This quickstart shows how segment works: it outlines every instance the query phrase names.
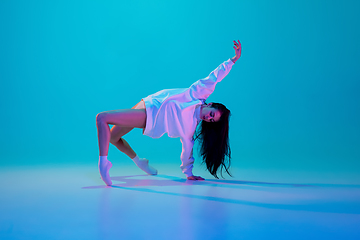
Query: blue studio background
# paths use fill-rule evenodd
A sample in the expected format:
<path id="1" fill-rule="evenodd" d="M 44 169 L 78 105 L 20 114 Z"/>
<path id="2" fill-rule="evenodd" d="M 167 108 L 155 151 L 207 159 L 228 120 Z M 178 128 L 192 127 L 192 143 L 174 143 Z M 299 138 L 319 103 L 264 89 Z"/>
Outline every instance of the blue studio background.
<path id="1" fill-rule="evenodd" d="M 240 40 L 243 48 L 242 56 L 225 79 L 220 83 L 207 101 L 223 102 L 232 111 L 230 134 L 234 167 L 239 169 L 274 170 L 281 172 L 301 171 L 315 174 L 322 173 L 335 177 L 348 177 L 347 182 L 359 183 L 360 157 L 360 69 L 360 26 L 360 1 L 225 1 L 139 1 L 19 1 L 1 0 L 0 5 L 0 70 L 1 130 L 0 146 L 1 166 L 13 165 L 32 166 L 48 164 L 98 164 L 98 146 L 95 119 L 98 112 L 131 107 L 148 95 L 166 88 L 187 87 L 200 78 L 205 77 L 221 63 L 234 55 L 233 40 Z M 157 166 L 170 163 L 179 166 L 181 147 L 179 139 L 171 139 L 166 136 L 156 140 L 143 136 L 140 129 L 136 129 L 125 137 L 139 155 L 148 158 Z M 119 165 L 130 161 L 111 144 L 108 159 Z M 194 173 L 203 169 L 198 158 Z"/>

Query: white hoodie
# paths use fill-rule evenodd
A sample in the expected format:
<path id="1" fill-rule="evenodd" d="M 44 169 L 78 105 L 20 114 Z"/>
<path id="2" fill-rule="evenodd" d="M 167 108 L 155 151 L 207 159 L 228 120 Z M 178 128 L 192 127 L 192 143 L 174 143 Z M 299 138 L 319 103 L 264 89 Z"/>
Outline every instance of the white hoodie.
<path id="1" fill-rule="evenodd" d="M 205 78 L 197 81 L 188 88 L 168 89 L 162 90 L 143 99 L 145 103 L 147 117 L 146 124 L 143 134 L 154 138 L 158 138 L 167 133 L 169 137 L 175 138 L 179 137 L 182 144 L 182 148 L 181 159 L 182 163 L 180 167 L 183 173 L 188 177 L 193 175 L 192 170 L 194 161 L 193 154 L 193 147 L 194 143 L 193 136 L 197 126 L 200 121 L 200 107 L 214 90 L 217 83 L 221 81 L 230 71 L 234 63 L 229 59 L 220 65 Z"/>

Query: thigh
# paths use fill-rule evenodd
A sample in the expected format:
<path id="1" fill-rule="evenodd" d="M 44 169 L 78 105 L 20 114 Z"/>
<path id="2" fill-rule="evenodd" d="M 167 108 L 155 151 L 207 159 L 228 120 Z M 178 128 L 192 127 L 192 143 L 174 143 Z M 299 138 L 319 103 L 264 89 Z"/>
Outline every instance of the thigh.
<path id="1" fill-rule="evenodd" d="M 118 110 L 115 110 L 103 112 L 99 114 L 100 116 L 100 120 L 105 123 L 108 124 L 115 125 L 119 125 L 124 127 L 139 128 L 144 128 L 146 123 L 146 113 L 145 109 L 122 109 Z"/>
<path id="2" fill-rule="evenodd" d="M 129 132 L 134 128 L 132 127 L 126 127 L 118 125 L 114 125 L 111 129 L 110 131 L 111 133 L 111 141 L 119 141 L 120 138 Z M 134 109 L 145 109 L 145 105 L 143 100 L 142 100 L 133 107 L 131 108 Z"/>

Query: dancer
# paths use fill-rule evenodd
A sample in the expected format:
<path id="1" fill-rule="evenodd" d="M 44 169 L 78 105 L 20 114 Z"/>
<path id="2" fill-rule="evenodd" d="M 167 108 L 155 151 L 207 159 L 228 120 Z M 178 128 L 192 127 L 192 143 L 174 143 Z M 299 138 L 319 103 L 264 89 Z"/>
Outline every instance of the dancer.
<path id="1" fill-rule="evenodd" d="M 143 128 L 143 134 L 155 138 L 160 138 L 165 132 L 170 137 L 175 138 L 179 137 L 181 141 L 182 145 L 181 159 L 182 163 L 180 167 L 182 171 L 186 176 L 188 180 L 204 180 L 204 178 L 192 175 L 193 161 L 193 146 L 195 140 L 200 140 L 201 154 L 209 172 L 217 178 L 218 167 L 224 168 L 230 176 L 229 169 L 231 155 L 228 136 L 229 121 L 230 111 L 223 105 L 219 103 L 210 103 L 206 104 L 205 101 L 214 90 L 216 84 L 222 80 L 229 72 L 234 64 L 241 56 L 241 44 L 239 40 L 234 42 L 235 56 L 224 62 L 213 71 L 206 78 L 198 80 L 188 88 L 162 90 L 143 99 L 131 109 L 125 109 L 102 112 L 96 115 L 96 120 L 100 153 L 99 163 L 98 164 L 101 178 L 108 186 L 112 185 L 109 173 L 112 163 L 107 159 L 109 143 L 111 143 L 132 159 L 137 166 L 149 175 L 156 175 L 158 170 L 150 166 L 147 159 L 140 158 L 122 137 L 134 128 Z M 111 129 L 108 124 L 114 125 Z M 196 130 L 199 123 L 200 125 L 197 131 Z M 226 156 L 228 160 L 226 165 Z"/>

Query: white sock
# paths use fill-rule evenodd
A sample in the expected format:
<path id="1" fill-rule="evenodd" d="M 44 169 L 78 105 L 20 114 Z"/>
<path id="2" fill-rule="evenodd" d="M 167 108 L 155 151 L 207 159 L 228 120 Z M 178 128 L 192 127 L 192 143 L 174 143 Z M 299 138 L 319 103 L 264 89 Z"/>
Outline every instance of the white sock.
<path id="1" fill-rule="evenodd" d="M 112 164 L 111 162 L 107 160 L 107 156 L 100 156 L 98 166 L 99 166 L 99 170 L 101 177 L 101 178 L 108 186 L 112 185 L 112 182 L 109 175 L 109 171 L 112 166 Z"/>
<path id="2" fill-rule="evenodd" d="M 137 154 L 136 157 L 135 157 L 132 159 L 137 166 L 142 170 L 148 174 L 151 175 L 157 175 L 157 170 L 149 165 L 148 162 L 150 162 L 146 159 L 144 158 L 140 159 Z"/>

